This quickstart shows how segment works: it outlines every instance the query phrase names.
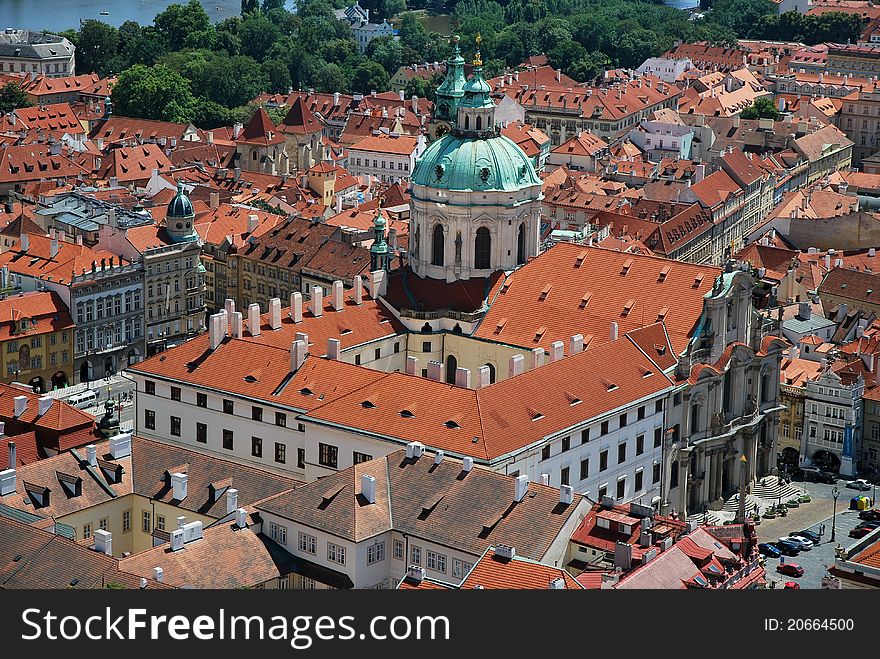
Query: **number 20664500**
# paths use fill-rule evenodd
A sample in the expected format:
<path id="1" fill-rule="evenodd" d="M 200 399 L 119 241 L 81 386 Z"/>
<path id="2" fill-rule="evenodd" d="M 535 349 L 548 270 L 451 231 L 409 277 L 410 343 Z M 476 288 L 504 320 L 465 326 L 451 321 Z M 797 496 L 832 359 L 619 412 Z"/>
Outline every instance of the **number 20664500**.
<path id="1" fill-rule="evenodd" d="M 782 629 L 788 631 L 852 631 L 854 628 L 854 619 L 832 619 L 790 618 L 785 620 L 765 619 L 764 624 L 765 630 L 769 631 L 773 631 Z"/>

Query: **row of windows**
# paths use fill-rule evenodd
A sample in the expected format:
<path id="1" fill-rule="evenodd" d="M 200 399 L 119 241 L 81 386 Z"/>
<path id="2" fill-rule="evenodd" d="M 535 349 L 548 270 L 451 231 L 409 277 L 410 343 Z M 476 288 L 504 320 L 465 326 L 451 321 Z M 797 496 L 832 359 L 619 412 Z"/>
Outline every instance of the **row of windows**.
<path id="1" fill-rule="evenodd" d="M 377 169 L 380 165 L 376 163 L 381 163 L 381 168 L 394 170 L 394 161 L 389 162 L 384 160 L 380 161 L 373 159 L 372 162 L 372 168 Z M 397 161 L 397 171 L 409 171 L 409 163 L 407 162 Z M 363 162 L 363 167 L 370 167 L 370 159 L 364 157 Z M 362 159 L 358 157 L 354 159 L 354 164 L 357 166 L 361 166 Z"/>
<path id="2" fill-rule="evenodd" d="M 328 561 L 342 565 L 346 563 L 346 547 L 328 541 L 326 548 Z M 317 555 L 317 537 L 300 532 L 298 542 L 299 550 L 305 553 Z M 287 545 L 287 527 L 271 521 L 269 527 L 271 539 L 283 545 Z M 381 558 L 375 558 L 379 555 L 375 547 L 373 553 L 373 562 L 377 562 L 377 560 L 384 560 L 384 543 L 379 543 L 382 545 L 381 550 Z"/>
<path id="3" fill-rule="evenodd" d="M 636 435 L 635 455 L 642 455 L 645 450 L 645 434 Z M 627 441 L 623 441 L 618 446 L 618 464 L 622 463 L 626 460 L 627 454 Z M 659 448 L 662 443 L 662 436 L 663 432 L 662 427 L 657 426 L 654 430 L 653 444 L 654 448 Z M 567 436 L 562 439 L 561 444 L 561 454 L 571 449 L 571 436 Z M 542 461 L 550 459 L 553 454 L 551 445 L 543 446 L 541 459 Z M 585 428 L 580 432 L 581 444 L 585 444 L 589 442 L 591 433 L 590 428 Z M 600 427 L 600 437 L 609 433 L 608 421 L 604 421 Z M 601 452 L 599 456 L 605 455 L 604 463 L 607 465 L 607 450 Z M 627 424 L 624 419 L 625 415 L 621 415 L 621 421 L 622 425 L 618 427 L 623 427 Z M 662 401 L 658 401 L 658 405 L 662 405 Z"/>

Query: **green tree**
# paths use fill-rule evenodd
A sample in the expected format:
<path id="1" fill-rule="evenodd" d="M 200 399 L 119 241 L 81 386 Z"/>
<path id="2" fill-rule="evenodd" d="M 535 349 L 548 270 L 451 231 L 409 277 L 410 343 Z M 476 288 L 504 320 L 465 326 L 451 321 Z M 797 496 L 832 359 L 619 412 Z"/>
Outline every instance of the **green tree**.
<path id="1" fill-rule="evenodd" d="M 412 12 L 407 12 L 402 15 L 398 35 L 402 46 L 409 48 L 417 52 L 423 52 L 427 45 L 428 38 L 424 27 L 418 20 L 417 15 Z"/>
<path id="2" fill-rule="evenodd" d="M 382 37 L 372 40 L 368 46 L 366 53 L 367 58 L 377 62 L 382 65 L 389 74 L 392 76 L 403 63 L 403 49 L 399 42 L 392 37 Z"/>
<path id="3" fill-rule="evenodd" d="M 114 109 L 119 115 L 186 123 L 192 121 L 196 103 L 188 80 L 168 67 L 161 65 L 150 67 L 138 64 L 120 73 L 111 93 Z"/>
<path id="4" fill-rule="evenodd" d="M 752 105 L 744 109 L 741 113 L 741 117 L 745 119 L 756 119 L 767 118 L 779 121 L 780 113 L 771 97 L 762 97 L 755 100 Z"/>
<path id="5" fill-rule="evenodd" d="M 744 37 L 752 35 L 760 24 L 762 17 L 775 12 L 770 0 L 716 0 L 710 15 L 710 21 L 729 28 L 739 36 Z"/>
<path id="6" fill-rule="evenodd" d="M 602 75 L 605 70 L 610 67 L 611 62 L 607 55 L 599 51 L 593 51 L 586 56 L 572 63 L 565 73 L 579 82 L 583 82 L 594 79 Z"/>
<path id="7" fill-rule="evenodd" d="M 198 127 L 204 129 L 209 129 L 231 124 L 231 113 L 229 109 L 222 105 L 211 100 L 203 98 L 197 98 L 195 104 L 192 121 Z"/>
<path id="8" fill-rule="evenodd" d="M 327 92 L 346 91 L 348 87 L 345 76 L 341 68 L 336 64 L 325 64 L 318 69 L 314 79 L 314 85 L 317 91 L 322 92 Z"/>
<path id="9" fill-rule="evenodd" d="M 0 114 L 8 113 L 16 109 L 30 107 L 33 105 L 28 99 L 27 95 L 16 82 L 8 82 L 0 88 Z"/>
<path id="10" fill-rule="evenodd" d="M 242 16 L 258 11 L 260 6 L 259 0 L 241 0 L 240 11 Z"/>
<path id="11" fill-rule="evenodd" d="M 585 48 L 575 41 L 569 40 L 560 43 L 547 53 L 549 64 L 555 68 L 564 70 L 568 70 L 574 62 L 587 58 L 588 53 Z"/>
<path id="12" fill-rule="evenodd" d="M 384 0 L 378 4 L 380 9 L 379 13 L 381 18 L 388 19 L 401 14 L 406 11 L 407 7 L 406 0 Z"/>
<path id="13" fill-rule="evenodd" d="M 376 62 L 367 62 L 358 66 L 354 72 L 351 83 L 351 87 L 353 91 L 366 94 L 372 91 L 382 92 L 387 90 L 390 82 L 389 74 L 381 65 Z"/>
<path id="14" fill-rule="evenodd" d="M 264 91 L 272 93 L 287 93 L 292 84 L 289 68 L 285 62 L 275 59 L 266 59 L 261 66 L 264 76 L 268 82 Z"/>
<path id="15" fill-rule="evenodd" d="M 209 59 L 200 61 L 195 59 L 181 72 L 192 81 L 192 89 L 195 94 L 229 107 L 244 105 L 269 88 L 270 81 L 264 70 L 255 59 L 241 55 L 229 57 L 223 53 L 214 53 Z"/>
<path id="16" fill-rule="evenodd" d="M 79 32 L 79 36 L 76 53 L 77 68 L 80 73 L 96 72 L 103 76 L 108 73 L 107 66 L 117 54 L 117 48 L 119 36 L 116 28 L 101 21 L 90 19 L 82 22 Z"/>
<path id="17" fill-rule="evenodd" d="M 266 16 L 259 12 L 254 12 L 244 17 L 239 30 L 239 35 L 242 43 L 241 52 L 261 62 L 273 44 L 282 36 L 280 28 L 269 20 Z"/>
<path id="18" fill-rule="evenodd" d="M 284 9 L 285 5 L 285 0 L 263 0 L 261 10 L 264 14 L 268 14 L 272 10 L 278 8 Z"/>
<path id="19" fill-rule="evenodd" d="M 446 74 L 442 72 L 438 72 L 428 80 L 418 77 L 414 77 L 410 78 L 404 90 L 405 97 L 408 99 L 414 95 L 420 98 L 426 98 L 433 103 L 436 90 L 440 85 Z"/>
<path id="20" fill-rule="evenodd" d="M 154 18 L 154 25 L 165 38 L 171 50 L 179 50 L 185 47 L 202 47 L 214 30 L 210 18 L 198 0 L 190 0 L 186 5 L 172 4 Z"/>
<path id="21" fill-rule="evenodd" d="M 151 65 L 168 51 L 168 47 L 165 39 L 159 30 L 152 26 L 140 26 L 136 21 L 125 21 L 118 30 L 118 40 L 117 47 L 119 63 L 114 67 L 114 71 L 120 71 L 134 64 L 140 64 Z"/>

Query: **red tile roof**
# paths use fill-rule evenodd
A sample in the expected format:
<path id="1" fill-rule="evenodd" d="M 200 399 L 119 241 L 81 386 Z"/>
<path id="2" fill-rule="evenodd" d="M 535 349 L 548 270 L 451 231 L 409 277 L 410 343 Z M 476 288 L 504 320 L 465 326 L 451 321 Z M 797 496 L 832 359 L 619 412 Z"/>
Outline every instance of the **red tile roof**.
<path id="1" fill-rule="evenodd" d="M 491 307 L 474 334 L 478 337 L 520 346 L 549 348 L 554 341 L 562 340 L 568 349 L 569 338 L 574 334 L 593 335 L 596 345 L 609 341 L 611 321 L 617 322 L 621 335 L 634 329 L 657 322 L 662 309 L 668 309 L 663 319 L 676 354 L 683 350 L 703 309 L 703 296 L 710 290 L 720 270 L 713 267 L 560 242 L 494 286 L 489 298 Z M 550 280 L 555 284 L 547 299 L 539 299 L 541 291 Z M 536 329 L 544 325 L 547 329 L 536 342 Z M 634 307 L 624 314 L 624 307 L 630 299 L 635 301 Z M 509 320 L 499 329 L 499 322 L 503 317 Z M 624 267 L 629 260 L 631 267 Z"/>
<path id="2" fill-rule="evenodd" d="M 248 122 L 244 127 L 242 133 L 236 141 L 251 144 L 270 145 L 283 144 L 285 141 L 282 135 L 280 135 L 264 107 L 260 106 Z"/>
<path id="3" fill-rule="evenodd" d="M 356 142 L 349 147 L 350 152 L 357 151 L 361 151 L 373 153 L 399 155 L 412 155 L 416 149 L 418 140 L 417 136 L 409 135 L 401 135 L 397 136 L 385 135 L 372 136 L 371 135 Z"/>
<path id="4" fill-rule="evenodd" d="M 562 578 L 564 589 L 583 589 L 582 585 L 564 569 L 547 565 L 517 556 L 510 560 L 498 555 L 494 548 L 490 548 L 477 562 L 461 584 L 460 589 L 484 588 L 489 589 L 548 589 L 552 582 Z"/>
<path id="5" fill-rule="evenodd" d="M 315 118 L 312 112 L 304 103 L 302 97 L 298 96 L 294 101 L 289 111 L 278 127 L 278 130 L 284 133 L 301 134 L 309 134 L 322 131 L 322 126 Z"/>
<path id="6" fill-rule="evenodd" d="M 27 252 L 22 252 L 20 242 L 15 244 L 11 249 L 0 254 L 0 267 L 6 265 L 12 273 L 43 279 L 47 279 L 51 276 L 53 281 L 69 284 L 73 276 L 81 274 L 85 270 L 91 270 L 94 262 L 100 267 L 102 259 L 108 264 L 112 257 L 115 264 L 121 264 L 123 259 L 107 251 L 94 250 L 84 245 L 80 245 L 59 240 L 58 254 L 51 256 L 51 239 L 45 234 L 28 234 L 29 245 Z"/>
<path id="7" fill-rule="evenodd" d="M 67 308 L 59 296 L 53 292 L 30 292 L 22 295 L 9 296 L 0 300 L 0 341 L 27 339 L 31 336 L 56 332 L 75 327 Z M 27 330 L 21 330 L 20 323 L 22 319 L 29 319 Z"/>

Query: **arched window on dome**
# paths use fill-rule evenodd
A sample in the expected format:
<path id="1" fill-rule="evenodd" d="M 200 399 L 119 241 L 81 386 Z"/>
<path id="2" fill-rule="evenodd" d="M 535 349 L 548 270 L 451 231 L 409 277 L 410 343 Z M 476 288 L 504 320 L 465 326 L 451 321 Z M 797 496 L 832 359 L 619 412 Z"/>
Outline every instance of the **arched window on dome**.
<path id="1" fill-rule="evenodd" d="M 482 117 L 477 115 L 476 120 L 476 130 L 478 130 L 478 131 L 482 129 Z"/>
<path id="2" fill-rule="evenodd" d="M 520 224 L 518 231 L 517 244 L 517 264 L 522 264 L 526 262 L 526 223 L 524 222 Z"/>
<path id="3" fill-rule="evenodd" d="M 470 116 L 469 115 L 465 115 L 465 127 L 464 125 L 465 130 L 469 130 L 469 120 Z"/>
<path id="4" fill-rule="evenodd" d="M 480 227 L 476 232 L 474 247 L 474 267 L 478 269 L 486 269 L 490 268 L 491 252 L 491 236 L 489 230 L 485 227 Z"/>
<path id="5" fill-rule="evenodd" d="M 445 249 L 444 238 L 444 231 L 442 225 L 438 224 L 433 228 L 432 247 L 432 255 L 431 264 L 437 266 L 444 266 L 444 253 Z"/>

